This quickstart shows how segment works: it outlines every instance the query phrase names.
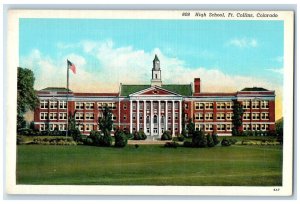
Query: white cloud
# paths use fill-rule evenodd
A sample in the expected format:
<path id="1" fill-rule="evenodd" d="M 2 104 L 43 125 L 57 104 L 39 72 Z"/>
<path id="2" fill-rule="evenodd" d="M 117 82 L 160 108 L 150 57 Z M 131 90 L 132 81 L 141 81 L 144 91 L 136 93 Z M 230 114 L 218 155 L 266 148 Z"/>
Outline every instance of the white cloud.
<path id="1" fill-rule="evenodd" d="M 246 76 L 231 75 L 224 72 L 218 68 L 211 68 L 199 67 L 195 68 L 186 66 L 185 62 L 177 58 L 166 56 L 158 47 L 149 52 L 142 50 L 135 49 L 131 46 L 123 47 L 115 47 L 113 40 L 107 40 L 102 42 L 84 41 L 79 43 L 85 54 L 98 60 L 99 64 L 94 67 L 87 67 L 94 65 L 89 65 L 84 57 L 74 53 L 70 53 L 64 56 L 59 60 L 52 59 L 46 56 L 36 49 L 28 56 L 21 60 L 22 64 L 32 69 L 36 74 L 36 88 L 39 89 L 49 86 L 66 86 L 66 59 L 72 61 L 77 67 L 77 74 L 70 74 L 70 88 L 75 91 L 90 92 L 118 92 L 119 83 L 130 84 L 150 84 L 151 77 L 152 61 L 156 53 L 161 61 L 162 79 L 164 83 L 180 83 L 189 84 L 193 81 L 195 77 L 200 77 L 202 82 L 202 91 L 211 92 L 237 91 L 245 87 L 258 86 L 264 87 L 272 90 L 280 88 L 275 84 L 267 81 L 262 78 L 257 78 Z M 270 71 L 280 72 L 281 70 L 270 69 Z"/>
<path id="2" fill-rule="evenodd" d="M 241 48 L 246 48 L 253 47 L 253 48 L 258 46 L 258 43 L 256 39 L 252 38 L 236 38 L 229 40 L 226 44 L 226 45 L 231 46 L 233 46 Z"/>
<path id="3" fill-rule="evenodd" d="M 284 69 L 282 68 L 270 68 L 265 70 L 269 71 L 283 75 L 284 73 Z"/>

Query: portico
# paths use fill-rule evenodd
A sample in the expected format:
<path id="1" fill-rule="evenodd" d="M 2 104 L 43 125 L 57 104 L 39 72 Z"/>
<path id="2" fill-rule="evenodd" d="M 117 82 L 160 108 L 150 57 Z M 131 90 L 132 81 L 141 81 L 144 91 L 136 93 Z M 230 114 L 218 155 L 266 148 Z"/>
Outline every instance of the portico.
<path id="1" fill-rule="evenodd" d="M 136 131 L 143 130 L 147 136 L 152 136 L 160 138 L 164 131 L 170 131 L 173 136 L 181 132 L 182 110 L 182 97 L 175 93 L 170 92 L 159 87 L 152 87 L 134 94 L 130 95 L 130 133 L 134 133 Z M 158 93 L 164 93 L 163 95 L 159 95 Z M 153 92 L 153 94 L 149 94 L 149 92 Z"/>

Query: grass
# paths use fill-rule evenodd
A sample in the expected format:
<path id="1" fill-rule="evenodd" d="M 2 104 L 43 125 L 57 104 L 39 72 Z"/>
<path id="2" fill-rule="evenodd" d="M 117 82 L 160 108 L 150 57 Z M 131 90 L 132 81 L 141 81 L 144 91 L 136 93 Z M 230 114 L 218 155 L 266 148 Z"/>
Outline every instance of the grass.
<path id="1" fill-rule="evenodd" d="M 235 145 L 228 147 L 200 148 L 165 148 L 160 145 L 140 145 L 138 149 L 132 145 L 122 148 L 110 148 L 87 146 L 24 145 L 17 145 L 17 184 L 57 184 L 112 185 L 178 185 L 213 186 L 282 186 L 282 146 L 241 146 Z"/>

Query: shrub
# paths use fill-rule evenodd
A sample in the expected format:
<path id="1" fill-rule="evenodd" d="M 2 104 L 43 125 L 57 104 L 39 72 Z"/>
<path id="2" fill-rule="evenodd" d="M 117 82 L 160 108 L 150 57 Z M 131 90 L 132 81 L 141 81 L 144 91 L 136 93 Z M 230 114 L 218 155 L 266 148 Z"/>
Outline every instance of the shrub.
<path id="1" fill-rule="evenodd" d="M 172 139 L 172 135 L 171 134 L 169 131 L 164 131 L 161 137 L 161 140 L 171 140 Z"/>
<path id="2" fill-rule="evenodd" d="M 183 128 L 181 135 L 186 138 L 188 137 L 188 134 L 185 128 Z"/>
<path id="3" fill-rule="evenodd" d="M 236 144 L 237 140 L 238 139 L 232 139 L 230 138 L 229 140 L 230 144 Z"/>
<path id="4" fill-rule="evenodd" d="M 133 139 L 136 140 L 145 140 L 147 137 L 145 133 L 143 132 L 145 131 L 137 131 L 139 132 L 135 132 L 133 135 Z"/>
<path id="5" fill-rule="evenodd" d="M 116 131 L 115 136 L 115 147 L 125 147 L 127 144 L 127 136 L 124 132 L 120 131 Z"/>
<path id="6" fill-rule="evenodd" d="M 104 131 L 104 133 L 100 138 L 100 146 L 104 146 L 108 147 L 112 145 L 112 138 L 110 134 L 110 131 Z"/>
<path id="7" fill-rule="evenodd" d="M 194 147 L 193 143 L 189 141 L 184 141 L 183 146 L 186 147 Z"/>
<path id="8" fill-rule="evenodd" d="M 179 142 L 180 140 L 181 142 L 184 141 L 185 137 L 182 135 L 180 135 L 177 137 Z"/>
<path id="9" fill-rule="evenodd" d="M 81 138 L 82 136 L 80 131 L 77 127 L 76 129 L 72 129 L 68 131 L 69 135 L 73 137 L 73 140 L 77 142 L 77 141 L 81 141 Z"/>
<path id="10" fill-rule="evenodd" d="M 213 138 L 214 145 L 218 145 L 220 142 L 216 133 L 213 133 L 212 136 L 212 140 Z"/>
<path id="11" fill-rule="evenodd" d="M 164 146 L 165 147 L 177 148 L 179 145 L 177 142 L 173 141 L 174 142 L 166 142 Z"/>
<path id="12" fill-rule="evenodd" d="M 210 147 L 214 147 L 215 145 L 214 141 L 211 135 L 209 134 L 208 133 L 206 137 L 207 141 L 207 146 Z"/>
<path id="13" fill-rule="evenodd" d="M 96 146 L 100 146 L 101 141 L 100 143 L 101 138 L 100 140 L 101 136 L 101 133 L 98 131 L 94 131 L 93 129 L 90 133 L 89 137 L 92 141 L 92 144 Z"/>
<path id="14" fill-rule="evenodd" d="M 198 147 L 206 147 L 207 145 L 207 137 L 205 137 L 204 133 L 201 131 L 195 131 L 193 135 L 192 141 L 193 145 L 193 146 Z"/>
<path id="15" fill-rule="evenodd" d="M 228 141 L 230 140 L 224 139 L 223 139 L 221 143 L 222 146 L 230 146 L 232 144 Z"/>

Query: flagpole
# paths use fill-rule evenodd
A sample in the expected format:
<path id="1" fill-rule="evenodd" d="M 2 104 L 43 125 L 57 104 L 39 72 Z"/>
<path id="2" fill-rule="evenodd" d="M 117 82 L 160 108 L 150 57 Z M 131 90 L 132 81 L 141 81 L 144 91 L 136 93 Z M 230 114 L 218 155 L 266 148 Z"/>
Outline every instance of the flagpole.
<path id="1" fill-rule="evenodd" d="M 69 68 L 68 59 L 67 61 L 67 99 L 66 103 L 67 107 L 67 116 L 66 131 L 66 139 L 67 141 L 68 133 L 68 123 L 69 115 L 68 108 L 68 104 L 69 90 Z"/>

